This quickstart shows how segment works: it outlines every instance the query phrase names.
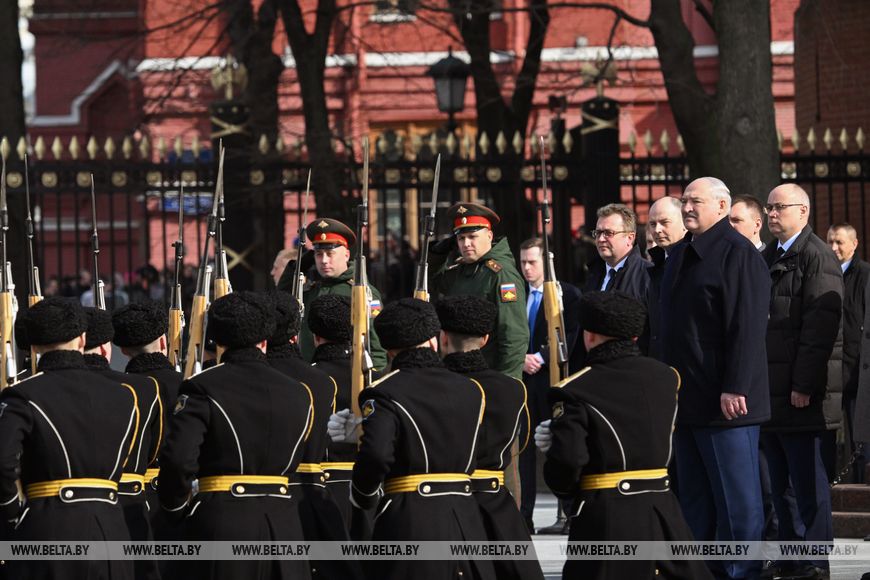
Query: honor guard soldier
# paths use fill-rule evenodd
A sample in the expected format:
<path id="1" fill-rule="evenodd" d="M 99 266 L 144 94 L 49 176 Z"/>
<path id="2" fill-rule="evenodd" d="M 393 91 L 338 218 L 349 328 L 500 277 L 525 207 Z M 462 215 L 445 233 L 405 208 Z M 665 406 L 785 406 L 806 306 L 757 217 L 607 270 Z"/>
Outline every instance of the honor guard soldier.
<path id="1" fill-rule="evenodd" d="M 499 307 L 495 330 L 483 352 L 490 367 L 521 380 L 524 359 L 529 343 L 529 339 L 524 282 L 516 268 L 516 262 L 505 237 L 494 238 L 493 227 L 501 221 L 497 214 L 484 206 L 473 203 L 459 203 L 448 209 L 447 215 L 453 227 L 454 237 L 434 244 L 430 250 L 430 265 L 434 273 L 431 286 L 435 297 L 463 294 L 481 296 Z"/>
<path id="2" fill-rule="evenodd" d="M 164 417 L 164 426 L 168 428 L 168 419 L 178 395 L 178 390 L 183 378 L 173 367 L 167 356 L 168 348 L 166 333 L 168 329 L 168 315 L 163 305 L 153 301 L 128 304 L 114 311 L 112 318 L 114 330 L 114 344 L 121 348 L 122 353 L 130 358 L 125 369 L 126 373 L 151 377 L 159 383 Z M 161 511 L 155 508 L 159 502 L 155 493 L 159 468 L 151 468 L 146 472 L 147 500 L 155 505 L 152 522 L 157 540 L 166 539 Z M 163 438 L 167 434 L 164 429 Z"/>
<path id="3" fill-rule="evenodd" d="M 326 541 L 345 542 L 350 539 L 339 508 L 326 486 L 326 477 L 321 464 L 326 455 L 326 448 L 330 441 L 327 432 L 327 425 L 330 415 L 335 412 L 337 385 L 333 378 L 303 360 L 297 344 L 300 322 L 298 302 L 286 292 L 276 291 L 272 295 L 275 330 L 268 340 L 267 355 L 268 363 L 275 369 L 307 386 L 313 397 L 313 425 L 302 452 L 302 461 L 290 478 L 290 489 L 293 496 L 293 504 L 298 510 L 305 541 Z M 362 576 L 355 563 L 347 560 L 330 560 L 326 561 L 310 561 L 313 578 L 344 578 L 348 580 Z"/>
<path id="4" fill-rule="evenodd" d="M 446 370 L 437 353 L 439 322 L 432 304 L 418 299 L 404 298 L 385 307 L 374 323 L 391 360 L 391 372 L 360 393 L 359 402 L 362 415 L 362 437 L 354 468 L 351 489 L 352 502 L 364 509 L 378 507 L 372 536 L 373 541 L 486 541 L 486 534 L 476 501 L 472 497 L 470 476 L 476 465 L 478 432 L 485 408 L 484 390 L 477 382 Z M 492 562 L 484 560 L 464 561 L 423 561 L 383 560 L 367 562 L 367 577 L 381 579 L 422 580 L 464 577 L 486 579 L 495 578 Z M 330 432 L 334 439 L 353 441 L 358 431 L 358 419 L 345 410 L 331 417 Z"/>
<path id="5" fill-rule="evenodd" d="M 163 508 L 179 519 L 185 517 L 182 529 L 182 538 L 194 541 L 290 541 L 303 539 L 298 513 L 290 504 L 291 494 L 288 477 L 299 465 L 314 413 L 311 392 L 306 386 L 271 367 L 266 360 L 266 343 L 275 330 L 271 302 L 266 295 L 244 291 L 229 294 L 214 301 L 209 310 L 209 322 L 217 345 L 226 349 L 219 364 L 184 381 L 171 417 L 168 436 L 160 456 L 161 470 L 158 491 Z M 257 561 L 185 562 L 189 567 L 179 566 L 179 576 L 200 579 L 279 578 L 310 578 L 308 564 L 303 560 Z M 191 496 L 193 479 L 199 479 L 198 494 Z"/>
<path id="6" fill-rule="evenodd" d="M 482 298 L 468 295 L 458 295 L 443 298 L 435 304 L 441 326 L 440 345 L 448 369 L 473 379 L 482 386 L 486 396 L 486 407 L 477 445 L 477 468 L 472 474 L 472 488 L 483 518 L 489 540 L 500 542 L 524 541 L 531 542 L 529 531 L 520 513 L 515 499 L 504 485 L 504 469 L 512 462 L 511 446 L 521 430 L 529 432 L 526 388 L 521 381 L 489 368 L 481 351 L 494 327 L 497 315 L 497 306 Z M 493 561 L 498 579 L 543 580 L 543 573 L 537 560 L 503 560 Z"/>
<path id="7" fill-rule="evenodd" d="M 163 412 L 158 381 L 151 377 L 128 374 L 110 368 L 114 330 L 110 312 L 92 307 L 84 307 L 88 322 L 84 355 L 87 368 L 125 388 L 132 387 L 135 391 L 138 410 L 138 428 L 135 434 L 133 447 L 120 479 L 118 494 L 131 539 L 135 541 L 153 541 L 153 536 L 149 514 L 152 507 L 146 500 L 145 474 L 147 469 L 156 461 L 163 430 Z M 136 580 L 160 578 L 155 561 L 137 559 L 134 563 Z M 156 511 L 160 507 L 155 503 L 153 507 Z"/>
<path id="8" fill-rule="evenodd" d="M 587 367 L 556 385 L 551 391 L 552 419 L 536 429 L 536 443 L 546 455 L 544 480 L 558 497 L 572 500 L 569 541 L 659 541 L 668 542 L 691 541 L 692 537 L 670 485 L 667 469 L 671 456 L 671 441 L 676 413 L 680 377 L 676 370 L 658 361 L 641 355 L 635 341 L 645 328 L 646 307 L 622 291 L 586 293 L 581 299 Z M 562 579 L 651 579 L 655 577 L 692 580 L 713 578 L 703 560 L 650 561 L 622 559 L 618 560 L 567 560 Z"/>
<path id="9" fill-rule="evenodd" d="M 16 529 L 10 533 L 14 541 L 80 541 L 84 542 L 127 541 L 129 536 L 118 498 L 118 484 L 132 448 L 139 418 L 134 388 L 88 371 L 83 355 L 87 322 L 85 314 L 77 301 L 51 296 L 31 307 L 25 319 L 27 335 L 41 356 L 37 374 L 0 393 L 0 510 Z M 6 573 L 8 578 L 45 578 L 77 580 L 81 578 L 133 579 L 133 565 L 131 561 L 111 560 L 107 561 L 87 560 L 65 561 L 48 559 L 8 561 Z M 24 504 L 19 501 L 16 479 L 21 481 L 24 493 Z"/>
<path id="10" fill-rule="evenodd" d="M 351 259 L 350 249 L 356 242 L 356 236 L 351 229 L 340 221 L 328 218 L 321 218 L 311 222 L 306 229 L 306 235 L 313 245 L 316 270 L 319 277 L 306 287 L 303 293 L 303 301 L 306 306 L 306 312 L 300 332 L 299 341 L 303 359 L 311 361 L 315 346 L 307 322 L 307 306 L 319 296 L 333 294 L 350 298 L 353 284 L 355 266 Z M 386 366 L 386 354 L 381 346 L 376 332 L 371 332 L 370 341 L 372 361 L 375 368 L 382 369 Z M 294 269 L 287 266 L 277 286 L 279 290 L 289 291 L 294 283 Z M 372 295 L 371 310 L 372 316 L 376 316 L 381 308 L 381 295 L 375 287 L 369 284 Z"/>

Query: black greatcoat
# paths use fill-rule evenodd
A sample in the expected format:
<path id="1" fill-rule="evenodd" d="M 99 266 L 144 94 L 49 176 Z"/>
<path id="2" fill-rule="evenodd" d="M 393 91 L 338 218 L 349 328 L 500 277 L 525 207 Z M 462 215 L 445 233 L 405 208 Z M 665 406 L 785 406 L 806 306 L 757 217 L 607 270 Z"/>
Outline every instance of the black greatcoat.
<path id="1" fill-rule="evenodd" d="M 83 357 L 89 369 L 118 384 L 123 383 L 133 387 L 136 395 L 139 416 L 138 427 L 133 448 L 123 472 L 144 476 L 148 468 L 156 461 L 163 430 L 163 406 L 160 397 L 159 383 L 152 377 L 127 374 L 110 368 L 108 359 L 98 354 L 87 354 Z M 146 490 L 137 482 L 125 482 L 119 485 L 119 498 L 131 539 L 135 541 L 149 541 L 154 540 L 150 520 L 150 512 L 160 510 L 158 503 L 152 504 L 146 501 Z M 137 580 L 160 577 L 156 564 L 153 560 L 134 560 L 134 567 Z"/>
<path id="2" fill-rule="evenodd" d="M 40 358 L 37 374 L 0 393 L 0 507 L 4 521 L 18 519 L 10 538 L 15 541 L 126 541 L 129 536 L 117 495 L 78 493 L 69 501 L 59 496 L 32 498 L 22 507 L 17 500 L 16 479 L 20 478 L 24 488 L 33 483 L 76 478 L 93 478 L 119 481 L 136 432 L 137 410 L 133 389 L 87 370 L 82 353 L 74 351 L 51 351 Z M 7 578 L 45 578 L 78 580 L 82 578 L 117 579 L 133 579 L 132 561 L 84 561 L 32 560 L 7 562 Z"/>
<path id="3" fill-rule="evenodd" d="M 411 349 L 398 354 L 392 361 L 392 371 L 360 394 L 359 401 L 364 417 L 362 438 L 354 469 L 351 491 L 354 501 L 364 509 L 378 505 L 373 534 L 373 541 L 486 541 L 486 533 L 477 503 L 471 495 L 470 484 L 431 484 L 432 495 L 424 495 L 422 483 L 417 486 L 418 491 L 383 494 L 381 485 L 392 478 L 427 473 L 471 474 L 476 465 L 476 443 L 485 408 L 483 389 L 478 384 L 443 367 L 437 353 L 428 349 Z M 493 579 L 495 575 L 491 561 L 434 561 L 383 560 L 367 562 L 367 577 L 380 580 L 453 580 L 461 574 L 464 578 Z"/>
<path id="4" fill-rule="evenodd" d="M 235 492 L 201 492 L 190 499 L 191 481 L 211 476 L 239 475 L 285 476 L 294 472 L 301 460 L 305 442 L 313 417 L 313 398 L 308 388 L 269 366 L 263 353 L 255 348 L 227 350 L 222 357 L 225 362 L 191 377 L 182 384 L 165 444 L 160 454 L 161 470 L 158 491 L 164 509 L 185 519 L 181 529 L 181 538 L 194 541 L 296 541 L 304 539 L 297 511 L 291 504 L 291 496 L 272 486 L 258 489 L 248 485 L 251 495 L 240 495 Z M 204 561 L 174 562 L 171 567 L 178 578 L 249 579 L 310 578 L 308 564 L 302 560 L 248 561 Z"/>
<path id="5" fill-rule="evenodd" d="M 327 425 L 330 415 L 335 412 L 336 382 L 327 374 L 303 360 L 297 346 L 288 344 L 268 348 L 267 359 L 272 367 L 289 377 L 305 384 L 311 391 L 314 402 L 314 412 L 312 428 L 303 450 L 302 463 L 310 465 L 319 465 L 325 457 L 328 442 Z M 305 541 L 348 541 L 349 537 L 339 508 L 328 490 L 323 473 L 299 473 L 291 478 L 292 505 L 298 510 Z M 312 575 L 319 573 L 326 578 L 345 578 L 349 580 L 362 575 L 355 562 L 343 560 L 311 561 Z"/>
<path id="6" fill-rule="evenodd" d="M 522 429 L 529 434 L 529 417 L 526 389 L 522 382 L 500 372 L 490 369 L 480 350 L 446 355 L 444 362 L 448 369 L 462 374 L 476 381 L 483 387 L 486 398 L 486 406 L 477 444 L 477 470 L 503 471 L 511 461 L 511 445 Z M 473 479 L 474 496 L 480 508 L 488 540 L 499 542 L 519 541 L 531 542 L 531 537 L 514 498 L 506 487 L 497 483 L 497 479 Z M 512 560 L 501 559 L 493 561 L 498 579 L 543 580 L 543 574 L 538 560 Z M 523 447 L 529 443 L 527 436 Z"/>
<path id="7" fill-rule="evenodd" d="M 676 413 L 680 376 L 674 369 L 650 358 L 639 356 L 639 348 L 631 341 L 610 341 L 590 350 L 587 359 L 591 366 L 568 378 L 552 389 L 553 417 L 551 428 L 553 439 L 544 468 L 544 479 L 558 497 L 573 500 L 569 541 L 692 541 L 692 536 L 676 498 L 669 488 L 668 476 L 624 488 L 625 481 L 606 489 L 581 489 L 581 476 L 650 469 L 665 469 L 671 457 L 671 439 Z M 604 580 L 651 579 L 660 573 L 663 578 L 693 580 L 713 578 L 703 561 L 567 560 L 562 579 Z"/>
<path id="8" fill-rule="evenodd" d="M 356 460 L 357 444 L 329 441 L 326 451 L 325 468 L 327 488 L 338 506 L 351 539 L 358 541 L 367 541 L 371 539 L 374 510 L 363 510 L 353 506 L 350 500 L 350 485 L 352 469 L 331 469 L 328 464 L 351 464 Z M 346 344 L 332 343 L 325 343 L 316 347 L 312 361 L 314 366 L 329 375 L 335 382 L 337 386 L 335 409 L 339 410 L 351 408 L 352 379 L 350 369 L 350 346 Z"/>

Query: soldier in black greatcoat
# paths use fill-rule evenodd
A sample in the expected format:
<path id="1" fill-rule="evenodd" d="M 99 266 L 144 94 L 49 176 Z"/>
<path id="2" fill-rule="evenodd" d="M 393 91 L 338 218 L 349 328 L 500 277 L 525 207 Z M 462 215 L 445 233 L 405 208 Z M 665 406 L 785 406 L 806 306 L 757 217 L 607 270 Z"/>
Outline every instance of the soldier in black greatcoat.
<path id="1" fill-rule="evenodd" d="M 273 303 L 273 318 L 276 324 L 275 330 L 268 340 L 267 359 L 270 365 L 291 378 L 304 383 L 311 391 L 314 403 L 313 425 L 302 453 L 302 461 L 290 478 L 290 489 L 294 499 L 293 505 L 298 509 L 305 541 L 348 541 L 349 537 L 339 508 L 326 486 L 326 477 L 321 463 L 325 457 L 328 443 L 327 425 L 330 415 L 335 412 L 337 385 L 334 379 L 324 372 L 304 361 L 297 343 L 300 325 L 298 301 L 284 291 L 275 291 L 271 296 Z M 362 575 L 355 562 L 344 560 L 328 560 L 324 561 L 310 561 L 313 577 L 353 579 Z"/>
<path id="2" fill-rule="evenodd" d="M 314 413 L 311 391 L 303 384 L 270 367 L 266 359 L 266 340 L 275 331 L 271 303 L 267 296 L 250 292 L 234 292 L 216 300 L 209 309 L 209 322 L 217 345 L 225 348 L 221 363 L 182 382 L 170 423 L 168 436 L 160 455 L 161 469 L 158 491 L 163 508 L 185 521 L 181 526 L 183 539 L 201 541 L 297 541 L 303 538 L 297 510 L 292 507 L 288 477 L 299 465 Z M 206 579 L 247 579 L 310 578 L 309 566 L 302 560 L 251 561 L 238 560 L 214 562 L 195 561 L 180 563 L 175 577 Z M 191 496 L 192 481 L 198 479 L 198 494 Z"/>
<path id="3" fill-rule="evenodd" d="M 670 490 L 667 469 L 672 449 L 671 440 L 676 412 L 680 377 L 676 370 L 650 358 L 641 356 L 635 341 L 645 327 L 646 309 L 640 302 L 620 291 L 586 293 L 581 300 L 581 309 L 584 313 L 584 341 L 588 350 L 587 367 L 552 388 L 553 417 L 548 427 L 546 421 L 536 431 L 536 443 L 545 453 L 544 478 L 556 495 L 573 501 L 568 541 L 692 541 L 692 536 L 675 497 Z M 702 560 L 667 561 L 619 560 L 569 560 L 564 566 L 563 579 L 614 580 L 663 578 L 693 580 L 713 578 Z"/>
<path id="4" fill-rule="evenodd" d="M 139 417 L 132 450 L 122 473 L 118 493 L 131 539 L 135 541 L 149 541 L 154 540 L 149 515 L 152 510 L 160 510 L 156 502 L 152 505 L 146 501 L 145 484 L 145 472 L 156 461 L 163 430 L 163 416 L 159 385 L 153 377 L 128 374 L 114 370 L 109 365 L 111 358 L 114 331 L 111 315 L 106 311 L 91 307 L 84 307 L 88 321 L 84 358 L 89 369 L 124 387 L 132 387 L 135 391 Z M 161 577 L 153 560 L 135 560 L 134 567 L 136 580 L 155 579 Z"/>
<path id="5" fill-rule="evenodd" d="M 518 541 L 531 542 L 529 531 L 517 506 L 516 500 L 504 485 L 504 469 L 512 462 L 511 445 L 520 432 L 529 433 L 529 415 L 526 389 L 521 381 L 490 368 L 480 349 L 487 341 L 496 321 L 497 309 L 490 301 L 471 295 L 457 295 L 443 298 L 435 305 L 441 326 L 440 345 L 447 368 L 473 379 L 483 387 L 486 397 L 486 406 L 477 446 L 477 468 L 472 474 L 472 488 L 483 518 L 489 540 L 500 542 Z M 493 561 L 499 580 L 508 579 L 529 580 L 544 578 L 538 560 L 502 560 Z M 527 436 L 523 448 L 529 442 Z"/>
<path id="6" fill-rule="evenodd" d="M 130 540 L 123 513 L 118 501 L 118 485 L 133 443 L 138 415 L 134 389 L 87 370 L 83 356 L 87 319 L 80 305 L 67 299 L 52 296 L 32 306 L 26 318 L 27 335 L 40 356 L 37 374 L 0 393 L 0 509 L 4 521 L 12 521 L 11 539 L 17 541 L 76 541 L 93 542 Z M 59 560 L 22 560 L 7 562 L 7 578 L 45 578 L 78 580 L 82 578 L 133 579 L 133 565 L 131 561 Z M 26 501 L 21 503 L 16 484 L 17 478 L 21 481 Z"/>
<path id="7" fill-rule="evenodd" d="M 418 299 L 406 298 L 387 305 L 373 322 L 391 361 L 391 371 L 359 395 L 363 431 L 351 486 L 352 501 L 364 509 L 378 506 L 373 533 L 373 541 L 486 541 L 486 534 L 477 504 L 472 496 L 470 475 L 476 467 L 478 433 L 485 409 L 484 390 L 477 382 L 445 369 L 437 353 L 438 321 L 433 305 Z M 367 578 L 381 580 L 446 580 L 460 577 L 483 579 L 496 578 L 491 561 L 414 561 L 397 559 L 366 562 Z M 330 419 L 330 432 L 334 440 L 354 440 L 360 420 L 344 409 Z"/>
<path id="8" fill-rule="evenodd" d="M 323 295 L 312 301 L 308 308 L 308 324 L 313 336 L 314 346 L 313 365 L 330 376 L 337 385 L 335 409 L 347 409 L 351 407 L 351 348 L 350 344 L 352 332 L 350 298 L 337 295 Z M 350 484 L 357 448 L 354 443 L 329 441 L 323 465 L 328 489 L 338 505 L 351 539 L 362 541 L 371 540 L 373 510 L 362 510 L 353 506 L 350 501 Z"/>

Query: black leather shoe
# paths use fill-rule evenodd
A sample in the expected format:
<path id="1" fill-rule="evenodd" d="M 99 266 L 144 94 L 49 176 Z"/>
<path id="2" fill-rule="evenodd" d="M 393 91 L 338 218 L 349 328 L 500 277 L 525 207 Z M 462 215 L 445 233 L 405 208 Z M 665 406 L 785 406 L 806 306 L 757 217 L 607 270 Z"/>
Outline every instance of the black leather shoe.
<path id="1" fill-rule="evenodd" d="M 803 565 L 796 569 L 788 572 L 784 572 L 781 576 L 776 577 L 777 580 L 830 580 L 830 571 L 827 569 L 812 565 Z"/>
<path id="2" fill-rule="evenodd" d="M 567 535 L 569 527 L 568 519 L 565 515 L 560 513 L 556 521 L 552 525 L 539 529 L 537 533 L 544 535 Z"/>
<path id="3" fill-rule="evenodd" d="M 526 525 L 530 535 L 535 535 L 535 530 L 533 518 L 527 516 L 523 518 Z"/>

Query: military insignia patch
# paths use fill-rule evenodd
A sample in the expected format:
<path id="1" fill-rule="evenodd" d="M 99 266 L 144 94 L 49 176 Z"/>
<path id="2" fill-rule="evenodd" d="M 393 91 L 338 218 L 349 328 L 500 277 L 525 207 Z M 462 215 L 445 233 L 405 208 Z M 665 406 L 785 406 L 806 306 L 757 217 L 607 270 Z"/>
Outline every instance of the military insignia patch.
<path id="1" fill-rule="evenodd" d="M 5 403 L 0 403 L 0 418 L 2 418 L 4 414 L 7 407 L 8 407 L 8 403 L 3 402 Z"/>
<path id="2" fill-rule="evenodd" d="M 558 419 L 564 415 L 564 403 L 560 401 L 554 404 L 552 418 L 554 419 Z"/>
<path id="3" fill-rule="evenodd" d="M 180 395 L 178 398 L 173 411 L 173 414 L 177 414 L 183 410 L 189 397 L 188 395 Z"/>
<path id="4" fill-rule="evenodd" d="M 502 284 L 500 287 L 500 294 L 501 302 L 505 303 L 510 302 L 517 302 L 517 290 L 515 284 L 511 283 L 512 284 Z"/>
<path id="5" fill-rule="evenodd" d="M 323 221 L 322 221 L 317 224 L 319 228 L 323 229 L 328 227 L 329 225 L 327 222 Z"/>
<path id="6" fill-rule="evenodd" d="M 496 273 L 500 272 L 502 268 L 495 260 L 491 259 L 489 259 L 485 264 L 489 269 Z"/>
<path id="7" fill-rule="evenodd" d="M 459 214 L 463 214 L 467 212 L 468 211 L 464 206 L 460 206 L 457 210 L 457 211 Z"/>
<path id="8" fill-rule="evenodd" d="M 372 300 L 370 303 L 370 309 L 371 317 L 373 318 L 377 317 L 380 313 L 382 308 L 381 302 L 378 300 Z"/>
<path id="9" fill-rule="evenodd" d="M 374 400 L 370 399 L 365 401 L 361 409 L 362 418 L 365 419 L 369 418 L 375 411 L 375 404 Z"/>

